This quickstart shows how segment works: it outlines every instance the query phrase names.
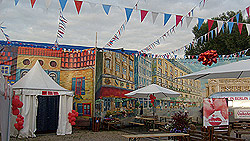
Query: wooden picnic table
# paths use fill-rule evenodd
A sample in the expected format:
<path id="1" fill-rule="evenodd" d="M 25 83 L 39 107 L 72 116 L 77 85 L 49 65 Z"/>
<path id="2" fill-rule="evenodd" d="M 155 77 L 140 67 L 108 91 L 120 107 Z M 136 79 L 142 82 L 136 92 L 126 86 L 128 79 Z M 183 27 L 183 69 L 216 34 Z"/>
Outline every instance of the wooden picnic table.
<path id="1" fill-rule="evenodd" d="M 162 133 L 160 134 L 145 134 L 129 135 L 121 135 L 124 137 L 129 139 L 130 140 L 134 140 L 134 141 L 138 139 L 139 140 L 141 138 L 155 138 L 170 137 L 180 137 L 184 140 L 186 140 L 186 137 L 190 135 L 189 134 L 181 133 Z"/>

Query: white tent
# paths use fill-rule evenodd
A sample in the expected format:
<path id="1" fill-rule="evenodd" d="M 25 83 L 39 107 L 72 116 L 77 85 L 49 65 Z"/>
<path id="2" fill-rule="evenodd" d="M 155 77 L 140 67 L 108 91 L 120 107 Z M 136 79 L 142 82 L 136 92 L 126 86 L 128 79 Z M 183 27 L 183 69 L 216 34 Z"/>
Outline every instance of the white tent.
<path id="1" fill-rule="evenodd" d="M 20 129 L 19 137 L 37 137 L 35 136 L 36 126 L 36 120 L 38 104 L 37 96 L 41 95 L 44 96 L 50 96 L 54 94 L 56 94 L 60 96 L 59 105 L 59 109 L 57 135 L 61 135 L 70 134 L 72 133 L 72 128 L 69 122 L 68 121 L 68 113 L 72 110 L 73 102 L 73 92 L 68 90 L 67 90 L 59 85 L 43 70 L 38 61 L 36 63 L 30 71 L 23 77 L 17 82 L 13 85 L 13 90 L 15 93 L 15 95 L 20 95 L 20 99 L 24 104 L 21 110 L 21 114 L 24 118 L 24 127 L 21 131 Z M 16 135 L 17 134 L 16 130 L 11 130 L 12 135 Z M 47 95 L 42 92 L 46 92 L 49 91 L 48 95 Z"/>
<path id="2" fill-rule="evenodd" d="M 11 104 L 12 90 L 10 88 L 7 84 L 7 82 L 1 72 L 0 70 L 0 124 L 1 140 L 6 141 L 8 141 L 10 133 L 9 134 L 10 128 L 10 122 Z"/>

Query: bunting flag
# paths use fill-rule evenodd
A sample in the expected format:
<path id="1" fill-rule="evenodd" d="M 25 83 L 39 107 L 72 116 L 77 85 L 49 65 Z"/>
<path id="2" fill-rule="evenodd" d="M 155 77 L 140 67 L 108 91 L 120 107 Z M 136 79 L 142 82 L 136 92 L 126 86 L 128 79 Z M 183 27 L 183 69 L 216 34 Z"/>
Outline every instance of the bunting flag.
<path id="1" fill-rule="evenodd" d="M 95 9 L 96 3 L 94 3 L 88 2 L 90 6 L 93 10 L 94 7 Z"/>
<path id="2" fill-rule="evenodd" d="M 225 23 L 222 21 L 217 21 L 218 29 L 218 33 L 219 33 L 222 27 L 222 25 Z"/>
<path id="3" fill-rule="evenodd" d="M 169 20 L 171 16 L 171 14 L 165 14 L 164 12 L 164 27 Z"/>
<path id="4" fill-rule="evenodd" d="M 221 28 L 224 34 L 224 25 L 226 24 L 223 23 Z"/>
<path id="5" fill-rule="evenodd" d="M 231 19 L 231 22 L 233 22 L 234 18 L 233 16 Z"/>
<path id="6" fill-rule="evenodd" d="M 61 7 L 62 11 L 63 11 L 66 5 L 67 1 L 68 0 L 59 0 Z"/>
<path id="7" fill-rule="evenodd" d="M 0 27 L 1 31 L 5 37 L 7 41 L 8 43 L 10 39 L 9 40 L 9 35 L 4 32 L 5 31 L 3 30 L 7 28 L 2 26 Z"/>
<path id="8" fill-rule="evenodd" d="M 250 7 L 248 7 L 247 6 L 246 11 L 248 15 L 249 18 L 249 9 Z"/>
<path id="9" fill-rule="evenodd" d="M 237 24 L 239 23 L 239 14 L 240 14 L 239 12 L 236 16 Z"/>
<path id="10" fill-rule="evenodd" d="M 204 20 L 205 19 L 199 18 L 198 19 L 198 31 L 200 29 L 202 24 L 203 24 Z"/>
<path id="11" fill-rule="evenodd" d="M 36 0 L 31 0 L 31 5 L 33 9 L 34 3 L 35 5 Z"/>
<path id="12" fill-rule="evenodd" d="M 78 14 L 79 15 L 83 1 L 78 0 L 74 0 L 76 9 Z"/>
<path id="13" fill-rule="evenodd" d="M 46 8 L 48 9 L 49 8 L 51 4 L 51 0 L 45 0 Z"/>
<path id="14" fill-rule="evenodd" d="M 234 23 L 235 22 L 228 22 L 229 33 L 231 34 Z"/>
<path id="15" fill-rule="evenodd" d="M 18 4 L 19 0 L 15 0 L 15 6 Z"/>
<path id="16" fill-rule="evenodd" d="M 148 12 L 149 11 L 141 10 L 141 21 L 142 23 L 144 19 Z"/>
<path id="17" fill-rule="evenodd" d="M 159 13 L 157 12 L 152 12 L 152 16 L 153 24 L 154 24 Z"/>
<path id="18" fill-rule="evenodd" d="M 125 8 L 126 18 L 127 16 L 127 22 L 128 22 L 133 11 L 133 9 L 131 8 Z"/>
<path id="19" fill-rule="evenodd" d="M 194 17 L 186 17 L 187 28 L 188 28 L 193 18 Z"/>
<path id="20" fill-rule="evenodd" d="M 181 21 L 183 16 L 179 15 L 176 15 L 176 25 L 177 27 L 180 21 Z"/>
<path id="21" fill-rule="evenodd" d="M 213 31 L 214 30 L 210 31 L 212 40 L 213 38 Z"/>
<path id="22" fill-rule="evenodd" d="M 241 33 L 243 24 L 242 23 L 238 23 L 238 28 L 241 35 Z"/>
<path id="23" fill-rule="evenodd" d="M 57 38 L 63 38 L 63 36 L 65 32 L 66 28 L 66 25 L 68 21 L 67 20 L 63 15 L 61 11 L 60 10 L 59 24 L 57 32 Z"/>
<path id="24" fill-rule="evenodd" d="M 247 32 L 248 30 L 248 35 L 250 35 L 250 24 L 246 24 Z"/>
<path id="25" fill-rule="evenodd" d="M 102 4 L 102 6 L 106 14 L 108 15 L 111 7 L 111 5 L 108 5 Z"/>
<path id="26" fill-rule="evenodd" d="M 214 22 L 214 20 L 207 19 L 209 20 L 207 20 L 208 24 L 208 31 L 210 31 L 212 26 Z"/>

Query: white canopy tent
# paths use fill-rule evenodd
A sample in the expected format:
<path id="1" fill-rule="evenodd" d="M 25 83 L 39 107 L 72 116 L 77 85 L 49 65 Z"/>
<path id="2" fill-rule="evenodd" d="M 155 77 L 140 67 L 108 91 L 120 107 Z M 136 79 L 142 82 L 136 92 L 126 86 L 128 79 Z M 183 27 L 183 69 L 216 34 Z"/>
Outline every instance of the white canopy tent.
<path id="1" fill-rule="evenodd" d="M 4 76 L 2 74 L 0 70 L 0 124 L 1 140 L 3 141 L 7 141 L 9 140 L 10 132 L 10 122 L 11 104 L 12 91 L 11 89 L 5 80 Z"/>
<path id="2" fill-rule="evenodd" d="M 35 136 L 36 126 L 36 118 L 37 114 L 38 102 L 37 96 L 41 95 L 45 96 L 50 96 L 54 94 L 56 94 L 60 96 L 59 105 L 59 118 L 58 122 L 57 135 L 61 135 L 70 134 L 72 133 L 72 128 L 69 122 L 68 121 L 68 113 L 72 110 L 73 102 L 73 92 L 68 90 L 67 90 L 59 85 L 44 71 L 40 65 L 41 64 L 37 61 L 36 63 L 30 71 L 23 77 L 17 82 L 13 85 L 13 90 L 15 93 L 15 95 L 19 95 L 21 100 L 24 104 L 21 110 L 20 109 L 21 114 L 24 118 L 24 128 L 20 131 L 19 136 L 22 137 L 37 137 Z M 13 127 L 13 131 L 11 128 L 11 134 L 16 136 L 17 132 Z M 46 95 L 42 93 L 44 91 L 48 91 L 51 93 L 48 95 Z"/>
<path id="3" fill-rule="evenodd" d="M 241 61 L 228 64 L 215 67 L 192 73 L 184 76 L 178 77 L 175 79 L 196 79 L 194 80 L 201 79 L 210 79 L 227 78 L 239 78 L 250 77 L 250 59 L 246 60 L 243 60 Z"/>

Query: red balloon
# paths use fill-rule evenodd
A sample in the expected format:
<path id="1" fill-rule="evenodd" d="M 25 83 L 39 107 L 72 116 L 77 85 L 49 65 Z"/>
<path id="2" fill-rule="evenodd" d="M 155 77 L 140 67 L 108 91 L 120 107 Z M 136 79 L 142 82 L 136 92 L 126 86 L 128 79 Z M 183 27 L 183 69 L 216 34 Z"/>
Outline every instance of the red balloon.
<path id="1" fill-rule="evenodd" d="M 22 115 L 21 117 L 22 121 L 24 118 Z"/>
<path id="2" fill-rule="evenodd" d="M 14 124 L 14 125 L 17 130 L 18 128 L 19 127 L 17 123 Z"/>
<path id="3" fill-rule="evenodd" d="M 76 123 L 75 122 L 71 122 L 71 125 L 75 125 Z"/>
<path id="4" fill-rule="evenodd" d="M 21 118 L 17 118 L 16 121 L 18 122 L 22 120 Z"/>
<path id="5" fill-rule="evenodd" d="M 19 99 L 20 98 L 17 94 L 16 96 L 15 94 L 14 99 Z"/>
<path id="6" fill-rule="evenodd" d="M 75 114 L 73 113 L 70 115 L 73 117 L 75 117 Z"/>
<path id="7" fill-rule="evenodd" d="M 12 110 L 16 110 L 17 108 L 18 107 L 12 106 Z"/>
<path id="8" fill-rule="evenodd" d="M 12 114 L 14 115 L 18 115 L 19 113 L 19 109 L 14 109 L 16 110 L 12 110 Z"/>
<path id="9" fill-rule="evenodd" d="M 76 113 L 76 111 L 74 110 L 72 110 L 72 113 Z"/>
<path id="10" fill-rule="evenodd" d="M 68 116 L 68 119 L 71 119 L 72 117 L 73 116 Z"/>
<path id="11" fill-rule="evenodd" d="M 21 118 L 23 116 L 19 114 L 19 115 L 16 116 L 19 118 Z"/>
<path id="12" fill-rule="evenodd" d="M 23 130 L 24 126 L 19 126 L 21 130 L 22 128 Z"/>
<path id="13" fill-rule="evenodd" d="M 68 116 L 71 116 L 73 114 L 70 112 L 69 111 Z"/>
<path id="14" fill-rule="evenodd" d="M 23 102 L 19 101 L 18 104 L 19 105 L 16 107 L 21 108 L 23 107 Z"/>
<path id="15" fill-rule="evenodd" d="M 18 100 L 14 99 L 12 101 L 12 105 L 13 107 L 17 107 L 18 105 Z"/>
<path id="16" fill-rule="evenodd" d="M 76 119 L 77 118 L 73 117 L 72 116 L 71 121 L 76 121 Z"/>
<path id="17" fill-rule="evenodd" d="M 77 111 L 75 114 L 75 117 L 78 117 L 79 113 Z"/>
<path id="18" fill-rule="evenodd" d="M 19 126 L 22 126 L 23 124 L 22 120 L 21 122 L 20 120 L 18 123 Z"/>

